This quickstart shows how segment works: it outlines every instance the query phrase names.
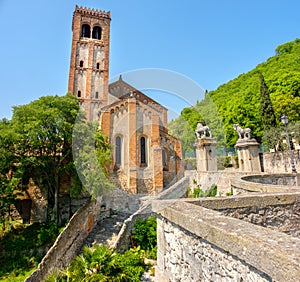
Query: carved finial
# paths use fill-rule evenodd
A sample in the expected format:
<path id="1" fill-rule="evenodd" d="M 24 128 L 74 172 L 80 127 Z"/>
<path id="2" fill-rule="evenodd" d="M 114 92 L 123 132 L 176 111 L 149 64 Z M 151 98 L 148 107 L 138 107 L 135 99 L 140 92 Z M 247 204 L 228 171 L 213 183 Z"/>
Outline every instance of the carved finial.
<path id="1" fill-rule="evenodd" d="M 122 75 L 120 73 L 119 80 L 120 81 L 122 81 Z"/>

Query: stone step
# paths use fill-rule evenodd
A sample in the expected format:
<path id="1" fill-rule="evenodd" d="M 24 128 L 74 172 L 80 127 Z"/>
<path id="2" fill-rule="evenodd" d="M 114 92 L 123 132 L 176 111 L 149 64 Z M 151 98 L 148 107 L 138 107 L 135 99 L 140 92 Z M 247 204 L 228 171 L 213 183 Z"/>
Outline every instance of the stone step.
<path id="1" fill-rule="evenodd" d="M 131 214 L 120 212 L 119 213 L 115 212 L 108 216 L 110 217 L 105 218 L 97 223 L 89 235 L 86 239 L 83 245 L 86 245 L 91 246 L 98 243 L 107 244 L 110 246 L 113 244 L 114 240 L 117 236 L 122 227 L 123 223 Z"/>

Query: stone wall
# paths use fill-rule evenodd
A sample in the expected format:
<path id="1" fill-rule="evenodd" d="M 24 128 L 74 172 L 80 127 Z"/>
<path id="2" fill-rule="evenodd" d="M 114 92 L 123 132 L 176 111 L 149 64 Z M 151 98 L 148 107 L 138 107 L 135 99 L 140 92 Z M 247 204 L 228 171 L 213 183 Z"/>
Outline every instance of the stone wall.
<path id="1" fill-rule="evenodd" d="M 158 221 L 158 246 L 159 252 L 157 264 L 159 269 L 163 268 L 163 272 L 169 273 L 156 273 L 156 281 L 160 282 L 167 281 L 179 281 L 183 282 L 202 281 L 262 281 L 272 281 L 267 275 L 254 268 L 248 264 L 204 239 L 200 238 L 189 232 L 180 228 L 169 221 L 160 218 Z M 164 251 L 163 256 L 160 251 L 163 247 Z"/>
<path id="2" fill-rule="evenodd" d="M 274 205 L 265 207 L 257 206 L 238 208 L 220 210 L 224 215 L 229 216 L 255 224 L 259 225 L 283 232 L 289 235 L 300 238 L 300 202 L 296 202 L 291 204 L 285 205 Z"/>
<path id="3" fill-rule="evenodd" d="M 240 194 L 254 192 L 270 193 L 283 192 L 296 192 L 300 190 L 299 181 L 299 177 L 300 178 L 299 174 L 270 174 L 266 175 L 262 174 L 258 174 L 260 175 L 243 176 L 232 178 L 230 181 L 235 194 Z"/>
<path id="4" fill-rule="evenodd" d="M 152 206 L 155 213 L 159 215 L 158 224 L 158 259 L 156 273 L 156 281 L 286 281 L 295 281 L 295 277 L 299 277 L 300 269 L 300 243 L 299 238 L 293 237 L 299 234 L 299 211 L 300 193 L 281 194 L 265 194 L 195 199 L 184 199 L 175 201 L 154 201 Z M 256 211 L 259 215 L 257 218 L 263 217 L 262 210 L 266 216 L 264 220 L 273 229 L 251 224 L 245 220 L 252 218 L 254 222 Z M 295 230 L 291 236 L 278 231 L 282 229 L 291 228 Z M 289 221 L 289 228 L 282 220 Z M 225 216 L 226 212 L 233 216 Z M 278 228 L 275 227 L 278 221 Z M 241 216 L 244 220 L 239 220 Z M 242 215 L 245 210 L 246 214 Z"/>
<path id="5" fill-rule="evenodd" d="M 282 174 L 261 174 L 255 175 L 243 176 L 242 179 L 247 181 L 264 184 L 278 185 L 295 186 L 297 185 L 297 175 L 295 174 L 286 174 L 280 173 Z"/>
<path id="6" fill-rule="evenodd" d="M 190 187 L 192 190 L 197 186 L 195 185 L 199 185 L 202 190 L 204 191 L 208 189 L 214 184 L 216 184 L 218 188 L 218 194 L 223 195 L 224 195 L 228 192 L 230 192 L 231 186 L 231 179 L 240 178 L 241 176 L 251 174 L 249 173 L 242 173 L 236 170 L 230 171 L 232 170 L 221 170 L 223 171 L 209 172 L 202 172 L 190 171 L 186 171 L 185 174 L 189 176 L 191 181 L 190 182 Z"/>
<path id="7" fill-rule="evenodd" d="M 290 154 L 287 152 L 278 152 L 274 153 L 264 153 L 263 156 L 263 161 L 264 171 L 270 173 L 285 173 L 290 172 L 292 171 L 290 161 Z M 294 156 L 294 160 L 296 169 L 299 173 L 300 169 L 300 151 L 298 150 L 293 152 Z"/>
<path id="8" fill-rule="evenodd" d="M 58 237 L 53 245 L 43 259 L 36 270 L 24 281 L 29 282 L 38 282 L 43 281 L 46 277 L 53 269 L 57 268 L 59 269 L 67 267 L 71 260 L 76 256 L 82 245 L 83 241 L 92 230 L 95 225 L 97 221 L 101 219 L 101 199 L 90 202 L 83 207 L 82 207 L 75 213 L 66 227 L 63 231 Z"/>

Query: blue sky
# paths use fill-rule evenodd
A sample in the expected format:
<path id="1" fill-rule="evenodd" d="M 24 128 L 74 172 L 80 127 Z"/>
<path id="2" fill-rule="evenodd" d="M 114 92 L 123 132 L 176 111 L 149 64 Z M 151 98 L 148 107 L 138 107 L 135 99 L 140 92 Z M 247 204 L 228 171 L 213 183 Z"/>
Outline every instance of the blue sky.
<path id="1" fill-rule="evenodd" d="M 167 70 L 178 73 L 191 80 L 203 89 L 212 90 L 243 73 L 247 72 L 274 54 L 276 46 L 300 37 L 299 22 L 300 1 L 256 0 L 247 1 L 235 0 L 189 0 L 185 1 L 173 0 L 153 0 L 149 1 L 137 0 L 76 1 L 70 0 L 16 0 L 0 0 L 0 24 L 2 28 L 2 35 L 0 47 L 1 61 L 0 75 L 1 89 L 0 117 L 11 118 L 12 106 L 25 104 L 42 96 L 55 94 L 63 95 L 67 92 L 71 39 L 71 31 L 72 15 L 76 4 L 88 7 L 111 11 L 110 77 L 116 77 L 121 73 L 139 69 L 153 68 Z M 163 93 L 153 93 L 153 98 L 178 112 L 188 104 Z M 202 94 L 193 94 L 193 99 L 187 99 L 191 103 L 202 98 Z"/>

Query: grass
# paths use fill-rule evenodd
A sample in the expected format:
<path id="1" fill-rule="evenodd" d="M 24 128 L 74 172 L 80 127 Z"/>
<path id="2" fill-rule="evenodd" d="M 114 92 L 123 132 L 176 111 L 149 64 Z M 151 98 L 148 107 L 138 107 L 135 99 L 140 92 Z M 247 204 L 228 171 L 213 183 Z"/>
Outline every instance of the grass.
<path id="1" fill-rule="evenodd" d="M 11 222 L 6 224 L 6 228 L 4 231 L 0 225 L 0 281 L 22 281 L 34 271 L 41 260 L 60 232 L 59 228 L 52 222 L 43 223 L 23 224 L 19 222 Z"/>

